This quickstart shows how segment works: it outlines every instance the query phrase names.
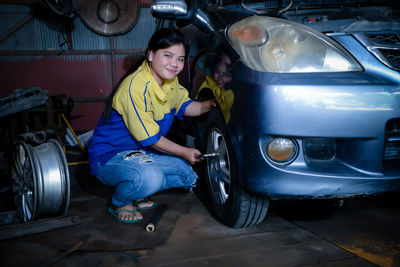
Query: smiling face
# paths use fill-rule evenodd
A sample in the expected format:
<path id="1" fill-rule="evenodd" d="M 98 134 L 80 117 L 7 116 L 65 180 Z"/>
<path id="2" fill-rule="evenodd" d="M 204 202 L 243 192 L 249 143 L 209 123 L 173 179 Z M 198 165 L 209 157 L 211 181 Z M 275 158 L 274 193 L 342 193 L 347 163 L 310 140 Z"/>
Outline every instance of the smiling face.
<path id="1" fill-rule="evenodd" d="M 181 72 L 184 66 L 185 54 L 185 50 L 184 45 L 180 43 L 171 46 L 164 49 L 160 49 L 156 51 L 150 51 L 148 58 L 149 64 L 150 69 L 157 83 L 161 86 L 165 80 L 169 80 L 173 78 Z"/>

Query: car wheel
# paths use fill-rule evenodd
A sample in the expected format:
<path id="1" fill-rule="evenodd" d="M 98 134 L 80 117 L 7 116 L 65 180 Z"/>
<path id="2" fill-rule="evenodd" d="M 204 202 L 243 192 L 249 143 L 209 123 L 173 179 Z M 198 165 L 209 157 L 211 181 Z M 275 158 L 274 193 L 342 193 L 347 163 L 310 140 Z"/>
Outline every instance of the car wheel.
<path id="1" fill-rule="evenodd" d="M 210 122 L 206 128 L 204 142 L 206 153 L 217 153 L 218 156 L 206 159 L 207 170 L 206 177 L 208 191 L 212 207 L 220 221 L 230 227 L 239 228 L 249 227 L 259 223 L 264 219 L 267 213 L 269 202 L 267 198 L 251 194 L 244 190 L 239 184 L 237 174 L 237 167 L 232 146 L 224 128 L 215 123 Z"/>

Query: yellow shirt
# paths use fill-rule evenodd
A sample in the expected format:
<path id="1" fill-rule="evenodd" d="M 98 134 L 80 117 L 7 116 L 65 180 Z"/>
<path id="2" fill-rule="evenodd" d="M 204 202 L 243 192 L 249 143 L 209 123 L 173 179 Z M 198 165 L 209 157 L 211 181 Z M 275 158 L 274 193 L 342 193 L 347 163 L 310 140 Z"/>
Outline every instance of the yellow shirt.
<path id="1" fill-rule="evenodd" d="M 182 117 L 187 105 L 192 101 L 188 96 L 188 92 L 184 87 L 179 84 L 177 77 L 164 82 L 161 88 L 155 80 L 152 74 L 147 61 L 145 60 L 138 70 L 131 74 L 123 81 L 113 99 L 113 108 L 121 115 L 126 126 L 135 139 L 140 142 L 147 139 L 160 135 L 165 136 L 169 129 L 175 115 L 182 119 Z"/>

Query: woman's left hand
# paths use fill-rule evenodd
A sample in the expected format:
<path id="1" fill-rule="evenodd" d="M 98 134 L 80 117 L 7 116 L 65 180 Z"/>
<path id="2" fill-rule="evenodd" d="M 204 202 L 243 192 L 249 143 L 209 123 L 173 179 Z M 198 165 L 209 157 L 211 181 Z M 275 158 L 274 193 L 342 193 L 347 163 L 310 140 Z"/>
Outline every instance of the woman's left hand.
<path id="1" fill-rule="evenodd" d="M 216 107 L 218 102 L 216 98 L 208 100 L 207 100 L 200 102 L 201 104 L 201 114 L 208 112 L 213 108 Z"/>
<path id="2" fill-rule="evenodd" d="M 208 109 L 210 110 L 214 107 L 216 107 L 218 102 L 216 98 L 210 100 L 206 100 L 209 101 L 210 108 Z"/>

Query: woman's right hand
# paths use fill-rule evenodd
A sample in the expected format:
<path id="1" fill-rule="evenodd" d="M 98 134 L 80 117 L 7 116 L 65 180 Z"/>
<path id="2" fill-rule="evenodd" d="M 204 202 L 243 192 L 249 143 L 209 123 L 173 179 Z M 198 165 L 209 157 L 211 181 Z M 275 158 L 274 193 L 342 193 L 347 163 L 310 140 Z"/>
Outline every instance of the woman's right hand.
<path id="1" fill-rule="evenodd" d="M 197 157 L 202 154 L 201 153 L 200 151 L 194 148 L 187 148 L 184 154 L 183 153 L 183 158 L 192 164 L 202 161 L 204 159 Z"/>
<path id="2" fill-rule="evenodd" d="M 195 157 L 201 155 L 200 151 L 194 148 L 185 147 L 175 143 L 164 137 L 161 137 L 157 142 L 151 145 L 151 147 L 159 151 L 170 154 L 182 157 L 184 159 L 190 163 L 191 164 L 193 164 L 202 161 L 202 159 L 197 157 Z"/>

